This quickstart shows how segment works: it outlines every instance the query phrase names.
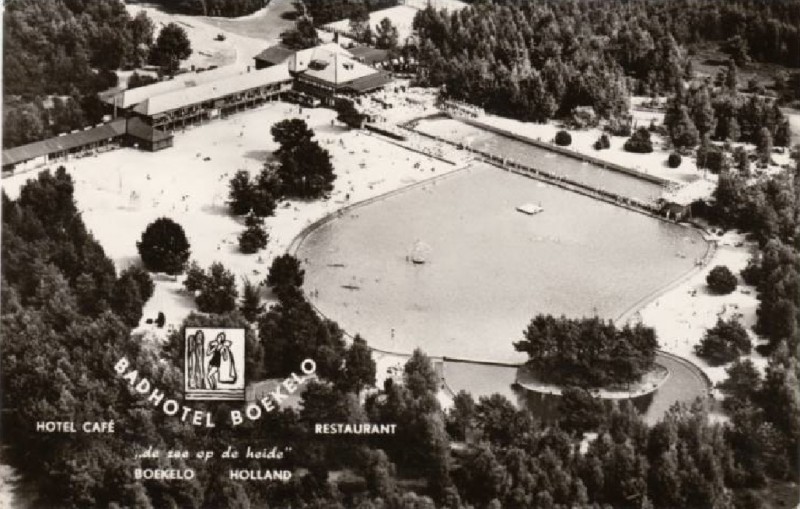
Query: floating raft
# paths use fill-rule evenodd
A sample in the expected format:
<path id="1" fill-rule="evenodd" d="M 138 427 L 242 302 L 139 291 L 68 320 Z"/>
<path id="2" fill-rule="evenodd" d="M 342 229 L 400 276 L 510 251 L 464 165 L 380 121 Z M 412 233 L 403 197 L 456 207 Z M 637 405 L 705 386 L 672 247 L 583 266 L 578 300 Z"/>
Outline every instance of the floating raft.
<path id="1" fill-rule="evenodd" d="M 528 203 L 519 206 L 515 209 L 527 215 L 535 215 L 539 213 L 544 211 L 543 207 L 532 203 Z"/>

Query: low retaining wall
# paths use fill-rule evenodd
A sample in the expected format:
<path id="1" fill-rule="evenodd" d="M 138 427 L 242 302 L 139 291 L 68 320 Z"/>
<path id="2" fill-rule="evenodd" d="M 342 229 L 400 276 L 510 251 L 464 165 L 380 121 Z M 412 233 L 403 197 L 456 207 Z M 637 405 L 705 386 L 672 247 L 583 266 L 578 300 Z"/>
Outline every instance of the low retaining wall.
<path id="1" fill-rule="evenodd" d="M 401 134 L 382 128 L 372 123 L 365 123 L 364 128 L 370 131 L 375 132 L 393 139 L 400 141 L 406 141 L 407 138 Z"/>
<path id="2" fill-rule="evenodd" d="M 499 135 L 514 139 L 518 141 L 561 154 L 584 162 L 588 162 L 600 167 L 627 174 L 627 175 L 664 186 L 671 184 L 671 181 L 652 175 L 643 173 L 627 167 L 591 156 L 556 145 L 517 134 L 474 119 L 456 117 L 455 119 L 471 126 L 489 131 Z"/>
<path id="3" fill-rule="evenodd" d="M 644 203 L 632 198 L 626 197 L 581 183 L 562 176 L 554 175 L 546 171 L 515 162 L 508 162 L 505 158 L 480 150 L 471 148 L 457 142 L 431 134 L 415 130 L 413 121 L 399 126 L 419 135 L 466 150 L 471 153 L 481 156 L 485 162 L 506 170 L 531 178 L 537 179 L 589 197 L 602 200 L 608 203 L 664 220 L 660 213 L 660 209 L 653 204 Z M 550 145 L 542 145 L 543 149 L 552 150 Z"/>

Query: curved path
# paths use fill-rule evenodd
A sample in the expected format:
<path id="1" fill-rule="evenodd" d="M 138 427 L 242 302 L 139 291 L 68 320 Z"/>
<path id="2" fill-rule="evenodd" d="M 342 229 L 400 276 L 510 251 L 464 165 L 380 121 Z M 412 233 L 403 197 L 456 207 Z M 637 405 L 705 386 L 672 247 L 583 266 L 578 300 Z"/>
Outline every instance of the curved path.
<path id="1" fill-rule="evenodd" d="M 677 356 L 659 351 L 655 360 L 670 371 L 670 376 L 654 395 L 652 401 L 644 415 L 645 421 L 649 424 L 653 424 L 662 418 L 675 403 L 691 403 L 698 398 L 704 399 L 708 397 L 711 384 L 699 368 L 690 362 Z"/>

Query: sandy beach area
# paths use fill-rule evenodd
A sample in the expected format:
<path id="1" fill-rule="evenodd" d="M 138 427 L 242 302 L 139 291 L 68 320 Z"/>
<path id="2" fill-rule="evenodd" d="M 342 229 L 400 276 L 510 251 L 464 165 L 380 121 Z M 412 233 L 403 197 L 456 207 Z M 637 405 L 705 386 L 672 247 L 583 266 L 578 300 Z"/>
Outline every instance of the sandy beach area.
<path id="1" fill-rule="evenodd" d="M 91 157 L 71 160 L 64 164 L 75 180 L 75 197 L 84 220 L 119 270 L 140 262 L 135 245 L 147 224 L 162 216 L 170 217 L 183 226 L 191 244 L 191 259 L 206 267 L 219 260 L 235 274 L 240 285 L 245 277 L 254 282 L 264 281 L 273 257 L 284 252 L 291 242 L 307 225 L 345 206 L 454 170 L 457 166 L 406 149 L 382 137 L 348 129 L 335 122 L 335 112 L 327 109 L 300 109 L 294 105 L 279 102 L 176 133 L 174 147 L 155 153 L 125 148 Z M 269 132 L 271 126 L 283 118 L 305 118 L 323 147 L 330 151 L 337 177 L 330 199 L 306 202 L 288 201 L 281 203 L 275 214 L 265 221 L 270 237 L 268 247 L 256 254 L 244 255 L 239 252 L 237 236 L 244 230 L 243 219 L 229 215 L 227 204 L 229 180 L 237 170 L 245 169 L 255 176 L 277 147 Z M 143 316 L 152 318 L 160 311 L 164 312 L 169 325 L 176 326 L 196 307 L 181 285 L 182 279 L 156 274 L 156 291 L 145 307 Z M 34 171 L 3 178 L 2 185 L 11 198 L 17 197 L 20 186 L 38 172 Z M 444 156 L 447 148 L 427 147 Z"/>
<path id="2" fill-rule="evenodd" d="M 719 237 L 711 237 L 718 245 L 710 262 L 682 283 L 655 298 L 644 306 L 630 318 L 655 329 L 662 349 L 690 361 L 700 368 L 714 384 L 726 379 L 725 366 L 711 366 L 704 360 L 695 355 L 694 348 L 701 340 L 706 330 L 712 328 L 719 318 L 728 319 L 735 317 L 748 331 L 754 346 L 758 344 L 758 339 L 751 329 L 756 321 L 757 298 L 755 288 L 744 283 L 739 273 L 746 265 L 755 247 L 744 240 L 744 236 L 735 232 L 729 232 Z M 717 265 L 726 265 L 739 278 L 739 285 L 733 293 L 726 295 L 714 295 L 707 289 L 706 276 Z M 764 368 L 767 360 L 754 351 L 750 356 L 756 366 Z"/>

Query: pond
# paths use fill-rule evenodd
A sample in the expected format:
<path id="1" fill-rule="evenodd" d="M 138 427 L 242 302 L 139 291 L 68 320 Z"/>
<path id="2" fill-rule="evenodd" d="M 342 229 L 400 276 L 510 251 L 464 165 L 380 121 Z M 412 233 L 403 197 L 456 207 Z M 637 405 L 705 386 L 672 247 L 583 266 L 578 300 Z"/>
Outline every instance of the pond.
<path id="1" fill-rule="evenodd" d="M 360 333 L 374 348 L 407 353 L 420 346 L 428 355 L 518 363 L 526 359 L 512 348 L 533 316 L 539 312 L 575 317 L 595 315 L 613 320 L 636 303 L 687 273 L 705 253 L 708 245 L 695 230 L 649 217 L 483 164 L 476 166 L 351 210 L 310 233 L 298 247 L 297 256 L 305 262 L 306 276 L 305 288 L 315 306 L 351 334 Z M 536 215 L 526 215 L 515 209 L 530 202 L 545 209 Z M 424 263 L 413 263 L 423 245 Z"/>

